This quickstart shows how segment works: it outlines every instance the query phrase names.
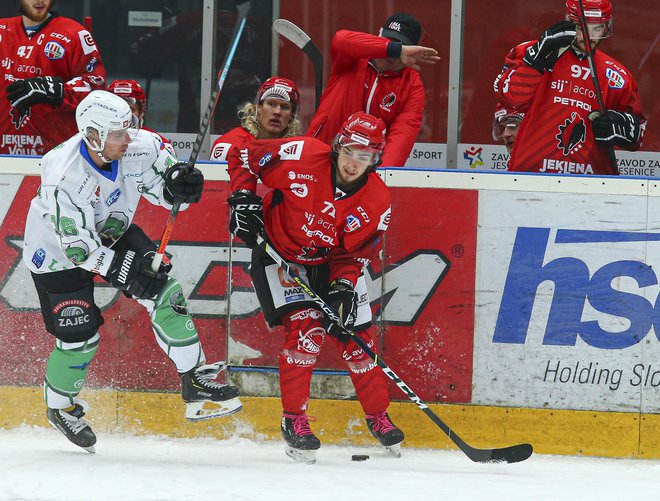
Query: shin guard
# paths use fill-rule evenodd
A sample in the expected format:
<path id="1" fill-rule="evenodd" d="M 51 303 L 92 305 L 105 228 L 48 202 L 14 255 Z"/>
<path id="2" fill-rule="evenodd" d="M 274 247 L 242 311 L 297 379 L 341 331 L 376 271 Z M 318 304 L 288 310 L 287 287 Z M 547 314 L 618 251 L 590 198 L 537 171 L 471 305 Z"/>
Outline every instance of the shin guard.
<path id="1" fill-rule="evenodd" d="M 48 408 L 61 409 L 74 405 L 76 396 L 80 393 L 85 381 L 89 366 L 97 350 L 100 337 L 98 333 L 87 341 L 81 342 L 69 343 L 58 340 L 48 360 L 44 385 L 44 395 Z"/>
<path id="2" fill-rule="evenodd" d="M 175 363 L 178 372 L 183 373 L 188 371 L 204 362 L 205 358 L 192 317 L 189 312 L 181 286 L 177 281 L 170 277 L 166 285 L 154 300 L 138 300 L 141 304 L 147 308 L 151 317 L 152 327 L 159 345 L 167 355 Z"/>

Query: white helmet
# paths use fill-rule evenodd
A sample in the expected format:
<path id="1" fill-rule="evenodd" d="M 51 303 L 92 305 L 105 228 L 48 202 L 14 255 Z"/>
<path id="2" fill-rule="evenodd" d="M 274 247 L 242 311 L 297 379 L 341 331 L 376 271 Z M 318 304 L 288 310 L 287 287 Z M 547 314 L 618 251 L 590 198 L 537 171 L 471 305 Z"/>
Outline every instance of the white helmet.
<path id="1" fill-rule="evenodd" d="M 76 109 L 76 121 L 78 129 L 82 134 L 85 142 L 91 150 L 97 152 L 101 156 L 109 134 L 114 131 L 126 130 L 136 125 L 134 116 L 131 111 L 129 104 L 122 98 L 110 92 L 99 90 L 94 90 L 87 95 L 78 105 Z M 98 144 L 92 144 L 88 137 L 93 130 L 98 136 Z"/>

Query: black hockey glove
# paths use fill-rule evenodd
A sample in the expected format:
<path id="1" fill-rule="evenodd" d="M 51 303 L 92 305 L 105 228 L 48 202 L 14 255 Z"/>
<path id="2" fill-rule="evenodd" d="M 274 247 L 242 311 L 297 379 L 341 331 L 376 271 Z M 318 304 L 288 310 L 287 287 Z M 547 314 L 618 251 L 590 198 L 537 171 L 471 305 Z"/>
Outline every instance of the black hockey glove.
<path id="1" fill-rule="evenodd" d="M 625 113 L 613 110 L 608 110 L 602 115 L 592 114 L 592 125 L 595 141 L 612 146 L 633 147 L 637 144 L 640 138 L 641 130 L 641 125 L 639 119 L 630 113 Z"/>
<path id="2" fill-rule="evenodd" d="M 330 285 L 330 289 L 327 295 L 327 304 L 334 309 L 340 319 L 341 325 L 346 329 L 351 330 L 355 324 L 357 317 L 358 296 L 351 283 L 348 279 L 342 278 L 334 280 Z M 348 336 L 339 329 L 336 324 L 325 316 L 323 323 L 327 333 L 343 341 L 348 341 Z"/>
<path id="3" fill-rule="evenodd" d="M 202 196 L 204 180 L 203 175 L 199 169 L 195 168 L 189 169 L 187 162 L 177 162 L 168 168 L 164 175 L 165 184 L 164 197 L 167 202 L 173 204 L 176 199 L 181 203 L 196 203 L 200 201 Z"/>
<path id="4" fill-rule="evenodd" d="M 131 250 L 121 251 L 116 253 L 111 264 L 108 272 L 106 278 L 114 287 L 140 299 L 147 299 L 152 298 L 158 294 L 166 284 L 168 278 L 166 273 L 161 271 L 155 272 L 151 269 L 152 256 L 140 256 Z"/>
<path id="5" fill-rule="evenodd" d="M 261 197 L 248 190 L 238 190 L 232 194 L 228 200 L 231 210 L 229 227 L 232 234 L 244 241 L 249 248 L 253 248 L 257 245 L 256 236 L 264 231 L 264 225 L 263 206 Z"/>
<path id="6" fill-rule="evenodd" d="M 44 103 L 48 103 L 54 106 L 58 106 L 62 103 L 64 90 L 63 78 L 47 76 L 48 77 L 34 77 L 15 81 L 6 87 L 7 97 L 10 102 L 11 106 L 17 108 L 22 115 L 33 105 Z"/>
<path id="7" fill-rule="evenodd" d="M 568 48 L 572 44 L 576 37 L 576 27 L 574 23 L 569 21 L 561 21 L 548 28 L 539 38 L 536 43 L 530 46 L 527 50 L 523 59 L 526 63 L 542 73 L 547 70 L 552 70 L 559 56 L 559 50 L 563 48 Z"/>

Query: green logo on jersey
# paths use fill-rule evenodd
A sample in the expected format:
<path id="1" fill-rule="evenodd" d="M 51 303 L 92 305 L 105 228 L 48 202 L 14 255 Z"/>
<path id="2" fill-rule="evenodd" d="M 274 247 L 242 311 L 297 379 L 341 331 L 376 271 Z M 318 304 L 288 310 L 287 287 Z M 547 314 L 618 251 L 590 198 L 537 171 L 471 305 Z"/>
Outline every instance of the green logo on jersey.
<path id="1" fill-rule="evenodd" d="M 76 226 L 75 220 L 71 218 L 62 216 L 60 219 L 60 225 L 61 233 L 66 236 L 78 236 L 79 232 Z"/>

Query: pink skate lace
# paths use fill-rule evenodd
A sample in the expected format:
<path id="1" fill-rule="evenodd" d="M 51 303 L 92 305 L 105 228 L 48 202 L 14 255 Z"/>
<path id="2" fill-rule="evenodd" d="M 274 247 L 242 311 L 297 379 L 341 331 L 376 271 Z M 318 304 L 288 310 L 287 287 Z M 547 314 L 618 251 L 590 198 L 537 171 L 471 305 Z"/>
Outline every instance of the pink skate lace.
<path id="1" fill-rule="evenodd" d="M 293 424 L 294 434 L 298 436 L 314 435 L 309 426 L 309 421 L 314 422 L 316 419 L 312 416 L 309 417 L 304 414 L 289 414 L 285 413 L 282 415 L 286 418 L 291 419 Z"/>
<path id="2" fill-rule="evenodd" d="M 396 428 L 390 420 L 385 411 L 381 412 L 376 414 L 366 416 L 368 420 L 372 421 L 372 427 L 373 431 L 382 434 L 384 434 Z"/>

